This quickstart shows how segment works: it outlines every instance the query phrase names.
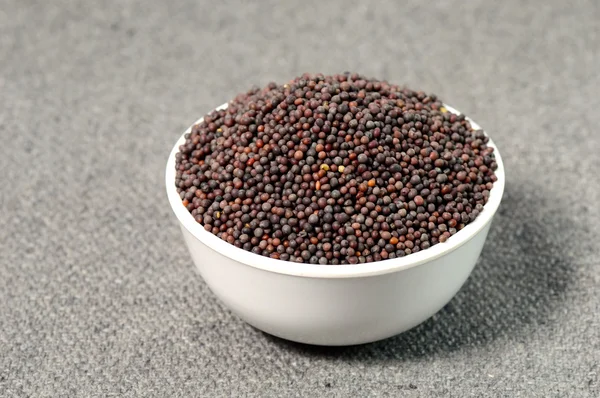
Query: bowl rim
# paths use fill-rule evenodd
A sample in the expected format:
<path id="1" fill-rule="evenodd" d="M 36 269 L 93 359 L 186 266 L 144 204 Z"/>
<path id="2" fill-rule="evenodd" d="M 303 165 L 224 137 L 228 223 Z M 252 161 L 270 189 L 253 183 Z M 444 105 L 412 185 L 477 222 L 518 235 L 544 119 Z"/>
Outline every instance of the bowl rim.
<path id="1" fill-rule="evenodd" d="M 487 145 L 493 147 L 496 160 L 498 167 L 495 173 L 498 178 L 490 192 L 490 196 L 483 209 L 475 220 L 449 238 L 446 242 L 436 244 L 427 249 L 403 257 L 356 264 L 327 265 L 299 263 L 267 257 L 244 250 L 222 240 L 204 229 L 202 225 L 198 223 L 183 204 L 175 186 L 175 156 L 179 152 L 179 148 L 185 141 L 185 135 L 189 133 L 192 127 L 203 121 L 203 116 L 184 131 L 175 144 L 169 156 L 166 167 L 165 179 L 167 196 L 172 209 L 180 223 L 191 235 L 210 249 L 234 261 L 262 270 L 292 276 L 316 278 L 351 278 L 380 275 L 405 270 L 432 261 L 457 249 L 472 239 L 490 223 L 500 204 L 504 190 L 505 182 L 505 171 L 501 156 L 497 147 L 490 138 Z M 443 104 L 448 111 L 457 115 L 461 113 L 453 107 Z M 482 129 L 479 125 L 464 115 L 474 129 Z M 215 110 L 227 109 L 228 103 L 215 108 Z"/>

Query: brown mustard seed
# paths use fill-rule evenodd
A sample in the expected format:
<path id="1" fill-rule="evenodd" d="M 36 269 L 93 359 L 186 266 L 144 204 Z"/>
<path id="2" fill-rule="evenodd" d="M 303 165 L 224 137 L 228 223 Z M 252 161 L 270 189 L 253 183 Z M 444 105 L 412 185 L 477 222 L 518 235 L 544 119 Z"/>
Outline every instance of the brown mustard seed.
<path id="1" fill-rule="evenodd" d="M 253 89 L 234 98 L 226 110 L 213 111 L 191 130 L 176 156 L 176 187 L 184 205 L 204 228 L 230 244 L 251 252 L 276 259 L 326 265 L 363 263 L 405 256 L 445 241 L 475 219 L 482 210 L 497 179 L 493 171 L 498 167 L 484 131 L 473 129 L 464 116 L 451 114 L 437 97 L 356 74 L 345 73 L 339 75 L 305 74 L 283 85 L 271 83 L 262 89 Z"/>

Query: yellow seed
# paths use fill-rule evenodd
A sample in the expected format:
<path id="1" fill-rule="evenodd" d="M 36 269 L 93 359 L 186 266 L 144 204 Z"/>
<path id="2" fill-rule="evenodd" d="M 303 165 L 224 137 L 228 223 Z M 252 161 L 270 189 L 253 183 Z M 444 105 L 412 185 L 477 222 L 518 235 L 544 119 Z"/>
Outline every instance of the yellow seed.
<path id="1" fill-rule="evenodd" d="M 325 171 L 329 171 L 329 167 L 328 165 L 324 163 L 324 165 L 323 163 L 320 167 L 320 169 Z"/>
<path id="2" fill-rule="evenodd" d="M 440 110 L 442 113 L 447 113 L 448 111 L 445 107 L 441 107 Z"/>
<path id="3" fill-rule="evenodd" d="M 221 215 L 221 212 L 219 211 L 217 211 L 215 215 L 216 218 L 219 219 Z"/>
<path id="4" fill-rule="evenodd" d="M 289 89 L 289 84 L 284 84 L 284 86 L 283 87 L 287 89 L 288 87 Z"/>
<path id="5" fill-rule="evenodd" d="M 221 133 L 223 130 L 220 128 L 219 127 L 216 131 L 219 133 Z"/>
<path id="6" fill-rule="evenodd" d="M 244 226 L 247 228 L 251 227 L 250 226 L 249 222 L 248 224 L 247 222 Z"/>
<path id="7" fill-rule="evenodd" d="M 338 166 L 338 171 L 341 173 L 343 173 L 345 169 L 346 168 L 342 165 Z"/>

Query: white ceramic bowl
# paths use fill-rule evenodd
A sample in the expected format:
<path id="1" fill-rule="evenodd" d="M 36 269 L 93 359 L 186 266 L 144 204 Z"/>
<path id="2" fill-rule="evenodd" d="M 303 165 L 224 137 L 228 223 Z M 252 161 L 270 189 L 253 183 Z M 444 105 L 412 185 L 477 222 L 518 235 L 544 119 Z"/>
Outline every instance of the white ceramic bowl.
<path id="1" fill-rule="evenodd" d="M 494 148 L 498 168 L 496 172 L 498 179 L 490 193 L 489 201 L 476 219 L 446 241 L 405 257 L 354 265 L 333 265 L 303 264 L 273 259 L 255 254 L 233 246 L 213 235 L 198 224 L 183 205 L 175 186 L 175 156 L 190 130 L 191 126 L 180 138 L 173 148 L 166 165 L 166 188 L 169 201 L 178 220 L 192 258 L 209 287 L 222 302 L 241 318 L 255 327 L 273 335 L 298 342 L 320 345 L 350 345 L 370 342 L 396 335 L 421 323 L 441 309 L 457 292 L 469 276 L 483 247 L 493 217 L 500 204 L 505 184 L 505 175 L 500 154 L 491 139 L 488 144 Z M 446 107 L 450 112 L 459 113 L 452 108 Z M 474 128 L 481 128 L 469 119 Z"/>

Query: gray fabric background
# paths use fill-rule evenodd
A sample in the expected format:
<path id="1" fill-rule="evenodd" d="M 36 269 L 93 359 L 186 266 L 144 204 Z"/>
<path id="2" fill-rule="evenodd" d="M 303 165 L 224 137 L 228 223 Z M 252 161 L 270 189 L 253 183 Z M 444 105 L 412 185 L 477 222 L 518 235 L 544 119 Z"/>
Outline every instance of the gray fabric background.
<path id="1" fill-rule="evenodd" d="M 0 397 L 121 396 L 125 397 L 218 396 L 411 396 L 583 397 L 600 395 L 600 194 L 597 172 L 600 167 L 600 2 L 524 1 L 368 2 L 154 2 L 127 0 L 110 2 L 2 0 L 0 10 Z M 198 117 L 253 84 L 287 80 L 305 71 L 342 72 L 348 69 L 432 92 L 481 123 L 500 147 L 507 169 L 506 194 L 477 267 L 460 293 L 439 314 L 410 332 L 378 343 L 348 348 L 317 348 L 290 343 L 262 334 L 229 313 L 215 298 L 195 271 L 163 191 L 163 169 L 170 149 L 183 130 Z"/>

